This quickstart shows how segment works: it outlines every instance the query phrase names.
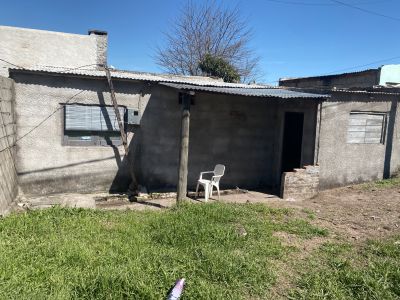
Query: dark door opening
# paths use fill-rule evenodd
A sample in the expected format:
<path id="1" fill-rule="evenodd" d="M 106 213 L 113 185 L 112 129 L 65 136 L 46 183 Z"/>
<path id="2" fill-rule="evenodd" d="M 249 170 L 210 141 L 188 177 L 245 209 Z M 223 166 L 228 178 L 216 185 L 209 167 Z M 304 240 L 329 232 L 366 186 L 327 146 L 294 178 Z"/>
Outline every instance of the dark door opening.
<path id="1" fill-rule="evenodd" d="M 295 112 L 285 112 L 284 128 L 282 148 L 281 172 L 291 171 L 295 168 L 301 167 L 302 141 L 303 136 L 303 132 L 304 114 Z"/>

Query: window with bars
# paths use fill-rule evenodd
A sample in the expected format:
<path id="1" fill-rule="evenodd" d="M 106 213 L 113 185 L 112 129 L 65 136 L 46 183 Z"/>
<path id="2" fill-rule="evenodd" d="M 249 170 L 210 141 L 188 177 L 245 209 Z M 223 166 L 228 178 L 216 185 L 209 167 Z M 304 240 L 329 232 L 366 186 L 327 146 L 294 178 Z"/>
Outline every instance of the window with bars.
<path id="1" fill-rule="evenodd" d="M 73 104 L 69 105 L 64 105 L 64 144 L 74 146 L 96 145 L 101 146 L 112 145 L 117 146 L 122 144 L 118 123 L 114 109 L 112 106 L 102 106 L 86 105 Z M 124 119 L 125 113 L 125 107 L 120 106 L 119 111 L 122 118 Z"/>
<path id="2" fill-rule="evenodd" d="M 351 112 L 350 115 L 347 131 L 347 143 L 354 144 L 383 144 L 384 142 L 385 131 L 386 117 L 386 113 L 362 112 Z"/>

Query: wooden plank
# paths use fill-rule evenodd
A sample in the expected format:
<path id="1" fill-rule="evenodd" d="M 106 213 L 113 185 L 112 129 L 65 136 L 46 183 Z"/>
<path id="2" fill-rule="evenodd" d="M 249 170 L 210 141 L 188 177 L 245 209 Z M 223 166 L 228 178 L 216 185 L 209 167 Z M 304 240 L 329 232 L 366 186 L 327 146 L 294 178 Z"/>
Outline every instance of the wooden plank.
<path id="1" fill-rule="evenodd" d="M 125 155 L 127 160 L 129 161 L 129 150 L 127 142 L 127 138 L 126 134 L 124 130 L 124 124 L 121 118 L 120 112 L 119 111 L 117 102 L 113 85 L 111 77 L 110 71 L 107 66 L 104 66 L 109 87 L 111 96 L 111 98 L 115 113 L 118 123 L 120 131 L 123 147 L 124 145 Z M 129 187 L 129 190 L 133 193 L 131 194 L 137 195 L 138 191 L 138 185 L 134 171 L 133 166 L 133 162 L 130 162 L 130 165 L 128 162 L 128 167 L 131 177 L 132 181 Z"/>
<path id="2" fill-rule="evenodd" d="M 119 111 L 114 89 L 113 84 L 111 79 L 111 75 L 109 70 L 106 66 L 105 69 L 107 80 L 109 85 L 112 103 L 114 107 L 115 114 L 118 122 L 122 141 L 125 150 L 125 154 L 128 155 L 129 150 L 128 148 L 127 141 L 127 137 L 124 130 L 124 124 L 121 118 L 120 112 Z"/>

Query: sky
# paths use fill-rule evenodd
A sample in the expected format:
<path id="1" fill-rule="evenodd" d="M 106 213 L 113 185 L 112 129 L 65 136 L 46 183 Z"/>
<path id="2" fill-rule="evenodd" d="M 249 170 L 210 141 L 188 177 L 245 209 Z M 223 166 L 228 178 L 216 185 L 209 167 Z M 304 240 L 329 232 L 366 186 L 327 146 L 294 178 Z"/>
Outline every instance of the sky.
<path id="1" fill-rule="evenodd" d="M 377 67 L 386 64 L 400 63 L 400 0 L 236 0 L 219 0 L 227 7 L 237 6 L 253 31 L 251 46 L 260 58 L 260 82 L 275 84 L 278 78 L 320 75 L 354 71 Z M 82 34 L 86 34 L 89 29 L 107 30 L 109 37 L 108 63 L 119 69 L 152 72 L 163 72 L 156 64 L 153 57 L 156 46 L 163 46 L 165 42 L 163 34 L 174 20 L 179 17 L 181 7 L 187 0 L 98 1 L 86 0 L 41 0 L 29 1 L 14 0 L 2 2 L 0 13 L 0 25 L 23 27 Z"/>

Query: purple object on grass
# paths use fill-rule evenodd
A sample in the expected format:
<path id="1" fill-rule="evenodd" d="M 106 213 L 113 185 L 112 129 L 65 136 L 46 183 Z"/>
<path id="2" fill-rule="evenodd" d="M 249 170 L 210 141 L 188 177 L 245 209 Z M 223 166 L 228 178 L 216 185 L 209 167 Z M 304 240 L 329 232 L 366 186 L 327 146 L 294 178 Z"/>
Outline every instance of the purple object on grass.
<path id="1" fill-rule="evenodd" d="M 183 292 L 185 281 L 185 280 L 183 277 L 182 279 L 178 279 L 175 284 L 173 288 L 169 294 L 168 295 L 166 300 L 176 300 L 180 299 L 181 296 Z"/>

